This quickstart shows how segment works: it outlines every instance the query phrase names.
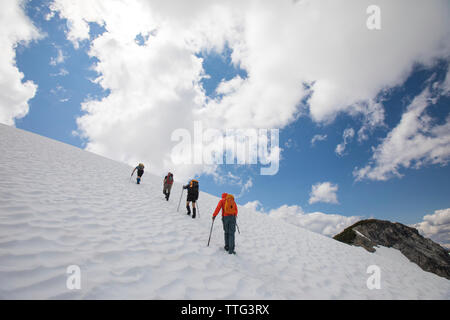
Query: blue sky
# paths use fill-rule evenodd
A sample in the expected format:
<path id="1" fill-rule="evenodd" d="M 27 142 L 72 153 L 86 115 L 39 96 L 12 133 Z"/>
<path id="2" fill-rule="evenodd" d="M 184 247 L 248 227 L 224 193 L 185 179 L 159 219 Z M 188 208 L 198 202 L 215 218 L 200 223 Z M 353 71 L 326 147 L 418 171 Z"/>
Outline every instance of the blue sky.
<path id="1" fill-rule="evenodd" d="M 353 128 L 357 132 L 361 125 L 361 117 L 339 113 L 334 121 L 327 124 L 315 122 L 308 114 L 296 115 L 296 119 L 280 129 L 280 145 L 283 149 L 279 172 L 273 176 L 260 176 L 258 166 L 248 167 L 227 166 L 221 168 L 221 173 L 229 172 L 242 179 L 240 184 L 218 184 L 214 178 L 204 174 L 200 176 L 202 189 L 209 193 L 219 195 L 225 191 L 240 194 L 243 183 L 251 179 L 252 187 L 239 198 L 241 204 L 258 200 L 266 211 L 285 205 L 298 205 L 306 212 L 321 212 L 346 216 L 360 216 L 391 220 L 409 224 L 420 222 L 425 214 L 431 214 L 436 210 L 450 208 L 450 167 L 445 163 L 424 165 L 419 168 L 400 168 L 401 178 L 396 177 L 383 181 L 365 180 L 356 182 L 353 173 L 355 167 L 364 167 L 371 159 L 374 150 L 398 124 L 410 102 L 428 86 L 431 75 L 435 75 L 435 81 L 444 82 L 449 62 L 442 59 L 427 66 L 416 65 L 402 84 L 391 88 L 383 95 L 384 125 L 375 127 L 366 140 L 359 142 L 356 136 L 346 145 L 344 157 L 338 156 L 335 151 L 336 146 L 342 142 L 344 129 Z M 43 39 L 24 45 L 19 45 L 16 50 L 17 67 L 24 75 L 24 81 L 31 80 L 38 85 L 38 93 L 29 101 L 30 111 L 23 119 L 16 119 L 16 127 L 83 148 L 89 140 L 73 133 L 78 130 L 77 118 L 85 114 L 80 105 L 87 100 L 100 100 L 111 93 L 92 81 L 100 75 L 92 68 L 99 60 L 88 55 L 90 41 L 80 41 L 80 49 L 75 49 L 72 42 L 67 39 L 68 28 L 67 20 L 56 16 L 49 20 L 44 19 L 48 11 L 48 1 L 29 1 L 26 7 L 26 14 L 40 31 L 46 35 Z M 207 96 L 213 99 L 218 97 L 215 90 L 221 82 L 230 80 L 238 75 L 245 80 L 248 76 L 247 70 L 231 61 L 232 49 L 227 44 L 221 52 L 213 50 L 197 52 L 196 56 L 203 59 L 203 70 L 208 77 L 200 82 Z M 313 184 L 328 182 L 338 185 L 337 197 L 338 203 L 308 203 Z M 428 108 L 427 113 L 434 119 L 435 125 L 444 124 L 450 112 L 450 96 L 441 95 L 434 106 Z M 90 40 L 94 39 L 107 30 L 95 23 L 90 23 Z M 311 139 L 318 134 L 328 137 L 311 145 Z M 144 37 L 138 34 L 135 40 L 142 45 Z M 64 56 L 59 62 L 51 63 L 60 53 Z M 309 107 L 307 98 L 303 107 Z"/>
<path id="2" fill-rule="evenodd" d="M 67 30 L 65 22 L 59 19 L 45 20 L 42 10 L 46 10 L 46 2 L 40 1 L 31 1 L 26 7 L 26 12 L 35 25 L 47 35 L 44 39 L 32 43 L 28 45 L 20 45 L 17 49 L 17 65 L 25 76 L 24 81 L 32 80 L 39 85 L 38 93 L 30 102 L 30 111 L 27 116 L 16 121 L 16 126 L 29 131 L 79 147 L 84 147 L 84 141 L 71 133 L 77 130 L 76 120 L 82 113 L 79 105 L 88 97 L 100 97 L 106 94 L 101 88 L 89 80 L 96 78 L 96 72 L 91 70 L 96 58 L 91 58 L 86 54 L 87 47 L 83 47 L 79 50 L 74 50 L 73 45 L 66 39 L 65 32 Z M 50 60 L 58 57 L 58 50 L 62 50 L 65 56 L 64 62 L 52 65 Z M 92 29 L 93 37 L 102 32 L 101 28 Z"/>

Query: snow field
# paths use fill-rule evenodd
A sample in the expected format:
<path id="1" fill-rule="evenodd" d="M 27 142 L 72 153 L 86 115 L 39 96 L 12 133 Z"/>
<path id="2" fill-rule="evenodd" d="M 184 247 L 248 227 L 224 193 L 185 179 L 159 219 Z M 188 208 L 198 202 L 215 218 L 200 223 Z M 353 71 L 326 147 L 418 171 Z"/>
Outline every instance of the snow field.
<path id="1" fill-rule="evenodd" d="M 220 218 L 215 220 L 210 247 L 207 243 L 211 225 L 211 216 L 220 198 L 201 192 L 199 197 L 200 219 L 193 219 L 185 214 L 185 193 L 178 213 L 177 208 L 183 182 L 175 182 L 170 200 L 166 203 L 162 190 L 162 178 L 150 174 L 148 163 L 141 185 L 135 184 L 135 175 L 130 182 L 131 167 L 49 139 L 0 124 L 0 298 L 5 299 L 450 299 L 450 281 L 422 270 L 394 249 L 380 248 L 373 255 L 361 248 L 353 247 L 240 206 L 238 220 L 241 235 L 236 232 L 236 255 L 228 255 L 223 249 L 223 230 Z M 69 275 L 65 272 L 70 265 L 78 265 L 81 271 L 81 290 L 69 290 L 65 284 Z M 378 265 L 381 270 L 381 290 L 368 290 L 366 283 L 369 276 L 366 272 L 368 265 Z"/>

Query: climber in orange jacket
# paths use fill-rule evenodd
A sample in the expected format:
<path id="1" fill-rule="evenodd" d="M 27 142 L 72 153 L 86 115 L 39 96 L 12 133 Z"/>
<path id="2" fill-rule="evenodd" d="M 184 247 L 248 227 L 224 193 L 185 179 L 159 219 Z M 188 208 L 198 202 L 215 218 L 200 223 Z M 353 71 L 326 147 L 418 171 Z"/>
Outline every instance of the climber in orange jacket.
<path id="1" fill-rule="evenodd" d="M 235 203 L 233 195 L 225 193 L 223 193 L 222 198 L 219 202 L 213 214 L 212 219 L 214 220 L 218 214 L 221 209 L 222 211 L 222 219 L 224 231 L 224 235 L 225 245 L 224 249 L 230 254 L 236 254 L 235 250 L 235 241 L 236 221 L 238 210 L 236 203 Z"/>

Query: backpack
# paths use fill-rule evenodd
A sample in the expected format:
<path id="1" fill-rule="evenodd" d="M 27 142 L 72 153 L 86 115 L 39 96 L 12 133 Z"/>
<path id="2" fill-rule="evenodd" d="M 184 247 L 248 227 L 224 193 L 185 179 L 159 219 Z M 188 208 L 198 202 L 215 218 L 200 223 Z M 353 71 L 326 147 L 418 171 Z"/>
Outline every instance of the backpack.
<path id="1" fill-rule="evenodd" d="M 226 215 L 236 215 L 237 213 L 237 206 L 234 200 L 234 196 L 230 194 L 227 194 L 224 205 L 223 210 L 223 214 Z"/>
<path id="2" fill-rule="evenodd" d="M 173 184 L 173 176 L 172 174 L 168 174 L 166 177 L 166 183 L 169 184 Z"/>

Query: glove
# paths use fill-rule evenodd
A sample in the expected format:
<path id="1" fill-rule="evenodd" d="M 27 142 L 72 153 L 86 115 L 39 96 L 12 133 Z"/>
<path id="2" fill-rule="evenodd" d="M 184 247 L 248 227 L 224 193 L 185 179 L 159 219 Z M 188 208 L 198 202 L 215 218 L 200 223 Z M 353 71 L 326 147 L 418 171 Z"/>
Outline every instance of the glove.
<path id="1" fill-rule="evenodd" d="M 217 216 L 213 216 L 212 219 L 214 221 L 216 217 Z"/>

